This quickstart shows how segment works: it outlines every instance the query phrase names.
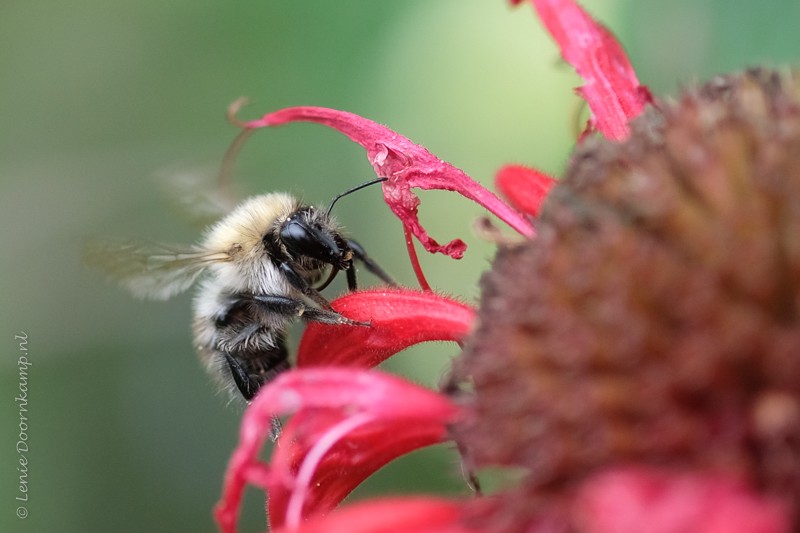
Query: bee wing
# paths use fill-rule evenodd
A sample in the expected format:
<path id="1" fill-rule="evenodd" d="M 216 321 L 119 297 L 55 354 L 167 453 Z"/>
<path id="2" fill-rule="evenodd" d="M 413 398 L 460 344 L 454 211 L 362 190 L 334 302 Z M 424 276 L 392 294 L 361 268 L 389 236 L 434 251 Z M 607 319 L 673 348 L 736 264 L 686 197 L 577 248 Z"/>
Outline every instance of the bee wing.
<path id="1" fill-rule="evenodd" d="M 216 175 L 206 170 L 189 168 L 181 168 L 160 171 L 155 177 L 165 197 L 184 219 L 199 227 L 204 227 L 220 219 L 232 210 L 237 205 L 229 190 L 219 184 Z"/>
<path id="2" fill-rule="evenodd" d="M 88 265 L 102 271 L 138 297 L 164 300 L 187 289 L 208 266 L 215 263 L 229 261 L 231 256 L 223 252 L 214 252 L 198 247 L 177 247 L 159 244 L 127 242 L 107 242 L 93 241 L 87 246 L 85 261 Z"/>

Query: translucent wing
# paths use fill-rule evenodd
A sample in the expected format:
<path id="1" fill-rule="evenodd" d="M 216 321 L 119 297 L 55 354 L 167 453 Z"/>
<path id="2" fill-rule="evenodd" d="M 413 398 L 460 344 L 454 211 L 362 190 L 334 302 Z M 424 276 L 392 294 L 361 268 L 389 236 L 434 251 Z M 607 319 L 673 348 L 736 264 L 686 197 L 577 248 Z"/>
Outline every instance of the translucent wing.
<path id="1" fill-rule="evenodd" d="M 219 183 L 216 174 L 203 169 L 180 168 L 163 170 L 156 174 L 155 178 L 165 197 L 184 219 L 199 227 L 204 227 L 218 220 L 230 212 L 236 204 L 229 189 L 225 183 Z"/>
<path id="2" fill-rule="evenodd" d="M 199 247 L 177 247 L 159 244 L 127 242 L 89 242 L 84 259 L 87 265 L 102 271 L 138 297 L 163 300 L 186 290 L 209 265 L 230 260 L 229 254 L 219 252 L 212 252 Z"/>

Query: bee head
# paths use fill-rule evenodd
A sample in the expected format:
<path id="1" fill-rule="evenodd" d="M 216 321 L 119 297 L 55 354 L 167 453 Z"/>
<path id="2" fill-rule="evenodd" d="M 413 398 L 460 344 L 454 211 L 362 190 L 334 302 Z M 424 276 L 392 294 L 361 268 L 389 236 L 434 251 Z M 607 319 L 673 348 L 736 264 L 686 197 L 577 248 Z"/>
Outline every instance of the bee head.
<path id="1" fill-rule="evenodd" d="M 310 258 L 331 265 L 339 269 L 345 270 L 350 267 L 353 254 L 348 245 L 338 232 L 327 215 L 311 206 L 305 206 L 292 213 L 282 224 L 278 234 L 281 242 L 288 252 L 296 258 Z"/>

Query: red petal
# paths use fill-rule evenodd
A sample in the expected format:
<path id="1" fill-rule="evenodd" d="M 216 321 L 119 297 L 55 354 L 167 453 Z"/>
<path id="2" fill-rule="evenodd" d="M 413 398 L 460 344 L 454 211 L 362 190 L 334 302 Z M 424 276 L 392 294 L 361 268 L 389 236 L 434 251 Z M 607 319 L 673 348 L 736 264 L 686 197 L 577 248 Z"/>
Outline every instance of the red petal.
<path id="1" fill-rule="evenodd" d="M 440 252 L 459 259 L 467 246 L 461 241 L 455 240 L 443 246 L 430 237 L 419 222 L 417 211 L 421 200 L 410 190 L 414 188 L 455 191 L 482 206 L 525 236 L 533 236 L 533 228 L 528 220 L 459 169 L 439 159 L 422 147 L 382 125 L 348 112 L 318 107 L 295 107 L 283 109 L 266 115 L 260 119 L 244 123 L 244 127 L 252 129 L 301 121 L 315 122 L 335 129 L 363 147 L 377 175 L 389 179 L 383 183 L 384 198 L 392 210 L 430 252 Z"/>
<path id="2" fill-rule="evenodd" d="M 470 330 L 475 318 L 475 312 L 473 308 L 463 303 L 432 292 L 393 288 L 386 288 L 350 293 L 332 302 L 333 309 L 353 320 L 372 323 L 370 327 L 356 326 L 328 325 L 312 323 L 307 326 L 299 346 L 297 366 L 332 365 L 368 368 L 378 364 L 390 356 L 412 345 L 427 341 L 461 341 Z"/>
<path id="3" fill-rule="evenodd" d="M 624 51 L 611 32 L 594 20 L 573 0 L 531 0 L 540 18 L 559 46 L 564 59 L 573 66 L 586 83 L 578 91 L 586 100 L 593 115 L 590 124 L 610 139 L 621 140 L 626 138 L 629 131 L 628 122 L 640 114 L 644 107 L 653 100 L 648 89 L 640 84 Z"/>
<path id="4" fill-rule="evenodd" d="M 269 515 L 272 528 L 297 523 L 309 516 L 326 513 L 334 508 L 356 487 L 365 479 L 392 460 L 422 447 L 445 441 L 448 437 L 445 424 L 453 419 L 455 409 L 442 397 L 444 416 L 439 419 L 429 416 L 420 417 L 411 413 L 407 418 L 393 418 L 389 420 L 362 419 L 352 416 L 343 420 L 332 413 L 304 413 L 305 416 L 295 416 L 285 427 L 271 461 L 271 466 L 288 474 L 294 482 L 272 485 L 269 494 Z"/>
<path id="5" fill-rule="evenodd" d="M 507 165 L 499 170 L 495 179 L 496 186 L 500 191 L 511 203 L 515 207 L 521 211 L 534 216 L 538 214 L 541 205 L 549 192 L 558 181 L 537 170 L 519 165 Z"/>
<path id="6" fill-rule="evenodd" d="M 263 488 L 291 492 L 284 500 L 289 506 L 291 498 L 299 499 L 299 512 L 317 512 L 313 505 L 320 505 L 322 510 L 337 502 L 325 496 L 326 491 L 344 496 L 367 474 L 364 468 L 349 470 L 342 472 L 335 465 L 367 465 L 376 468 L 391 459 L 390 455 L 403 453 L 414 440 L 409 435 L 421 436 L 419 442 L 438 432 L 443 439 L 445 424 L 451 423 L 457 416 L 457 409 L 446 397 L 396 378 L 372 371 L 334 368 L 293 370 L 282 374 L 260 391 L 245 413 L 240 432 L 240 440 L 227 468 L 222 497 L 214 513 L 224 533 L 235 532 L 244 489 L 248 482 Z M 291 458 L 291 451 L 270 469 L 258 460 L 259 452 L 271 431 L 273 416 L 297 413 L 301 421 L 289 426 L 279 441 L 279 446 L 294 436 L 300 437 L 297 444 L 289 445 L 301 455 Z M 348 432 L 356 430 L 354 444 L 360 453 L 353 455 L 338 445 L 349 446 Z M 311 486 L 318 467 L 329 486 L 323 487 Z M 396 438 L 401 445 L 395 449 L 391 441 Z M 338 476 L 329 476 L 331 469 L 338 470 Z M 298 464 L 297 472 L 291 469 Z"/>
<path id="7" fill-rule="evenodd" d="M 476 531 L 461 525 L 461 506 L 456 502 L 435 498 L 416 498 L 396 498 L 377 500 L 355 504 L 336 511 L 325 517 L 319 517 L 309 520 L 295 529 L 289 528 L 279 530 L 275 533 L 371 533 L 467 533 Z"/>
<path id="8" fill-rule="evenodd" d="M 579 530 L 589 533 L 633 532 L 668 533 L 692 532 L 697 533 L 788 533 L 791 529 L 786 512 L 778 503 L 765 498 L 738 482 L 717 475 L 694 473 L 668 473 L 642 468 L 625 468 L 595 475 L 584 483 L 575 502 L 574 516 Z"/>

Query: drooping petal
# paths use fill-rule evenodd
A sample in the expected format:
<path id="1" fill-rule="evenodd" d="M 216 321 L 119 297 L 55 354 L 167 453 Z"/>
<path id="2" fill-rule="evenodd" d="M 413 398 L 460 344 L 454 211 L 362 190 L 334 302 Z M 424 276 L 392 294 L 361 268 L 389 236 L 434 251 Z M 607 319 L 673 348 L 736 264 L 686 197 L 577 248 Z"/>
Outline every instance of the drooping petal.
<path id="1" fill-rule="evenodd" d="M 304 332 L 298 351 L 297 367 L 324 365 L 330 365 L 369 368 L 378 364 L 390 356 L 412 345 L 427 341 L 461 341 L 470 330 L 474 322 L 475 312 L 473 308 L 461 302 L 429 291 L 421 291 L 402 288 L 382 288 L 350 293 L 330 303 L 334 309 L 352 320 L 371 323 L 370 327 L 337 325 L 333 326 L 316 323 L 309 324 Z"/>
<path id="2" fill-rule="evenodd" d="M 319 107 L 293 107 L 283 109 L 264 115 L 261 119 L 245 122 L 243 126 L 250 129 L 281 125 L 292 122 L 303 121 L 318 123 L 335 129 L 359 144 L 366 150 L 369 161 L 378 176 L 389 178 L 382 185 L 385 199 L 390 208 L 430 253 L 441 252 L 457 259 L 462 256 L 466 246 L 461 240 L 456 239 L 445 245 L 441 245 L 428 235 L 418 220 L 419 198 L 412 192 L 412 188 L 454 191 L 484 207 L 524 236 L 532 236 L 534 231 L 530 221 L 456 167 L 439 159 L 427 150 L 386 127 L 352 113 Z"/>
<path id="3" fill-rule="evenodd" d="M 541 20 L 560 48 L 563 58 L 574 67 L 586 84 L 577 91 L 586 99 L 592 114 L 590 125 L 611 140 L 624 140 L 629 133 L 628 122 L 640 114 L 646 105 L 652 102 L 652 97 L 646 86 L 641 85 L 622 47 L 614 37 L 612 33 L 595 20 L 573 0 L 531 0 Z"/>
<path id="4" fill-rule="evenodd" d="M 459 503 L 439 498 L 408 497 L 410 498 L 390 498 L 359 503 L 348 506 L 334 512 L 327 516 L 313 518 L 296 528 L 289 527 L 278 530 L 274 533 L 395 533 L 399 532 L 410 533 L 481 533 L 467 527 L 461 523 L 461 507 Z"/>
<path id="5" fill-rule="evenodd" d="M 239 443 L 231 458 L 226 473 L 222 497 L 214 513 L 223 533 L 235 533 L 244 488 L 249 482 L 267 490 L 290 491 L 285 500 L 288 507 L 293 498 L 299 498 L 300 515 L 316 512 L 315 504 L 324 510 L 338 503 L 325 495 L 327 491 L 344 496 L 359 482 L 370 473 L 360 466 L 364 464 L 377 468 L 398 454 L 402 454 L 415 442 L 424 445 L 439 430 L 439 438 L 443 438 L 443 428 L 458 417 L 458 409 L 444 396 L 379 372 L 337 368 L 297 369 L 282 374 L 262 389 L 247 410 L 241 426 Z M 289 426 L 277 446 L 292 446 L 288 456 L 269 468 L 257 459 L 265 440 L 271 433 L 273 416 L 297 413 L 301 420 Z M 353 442 L 360 454 L 351 455 L 349 433 L 357 431 Z M 397 438 L 402 446 L 392 448 L 391 438 Z M 318 481 L 328 483 L 328 487 L 312 485 Z M 298 444 L 288 444 L 288 439 L 297 438 Z M 349 467 L 357 465 L 350 479 Z M 319 480 L 315 477 L 318 468 L 322 476 Z M 328 472 L 338 472 L 338 476 L 331 476 Z"/>
<path id="6" fill-rule="evenodd" d="M 786 511 L 780 504 L 757 493 L 742 483 L 721 476 L 696 472 L 675 474 L 656 471 L 652 469 L 628 467 L 594 475 L 584 483 L 575 502 L 573 517 L 578 521 L 578 529 L 587 533 L 633 532 L 670 533 L 690 532 L 700 533 L 787 533 L 792 529 Z"/>
<path id="7" fill-rule="evenodd" d="M 495 179 L 496 187 L 509 201 L 514 207 L 523 212 L 533 216 L 537 215 L 542 203 L 553 186 L 557 183 L 555 179 L 535 169 L 519 165 L 508 165 L 501 168 L 497 173 Z"/>

